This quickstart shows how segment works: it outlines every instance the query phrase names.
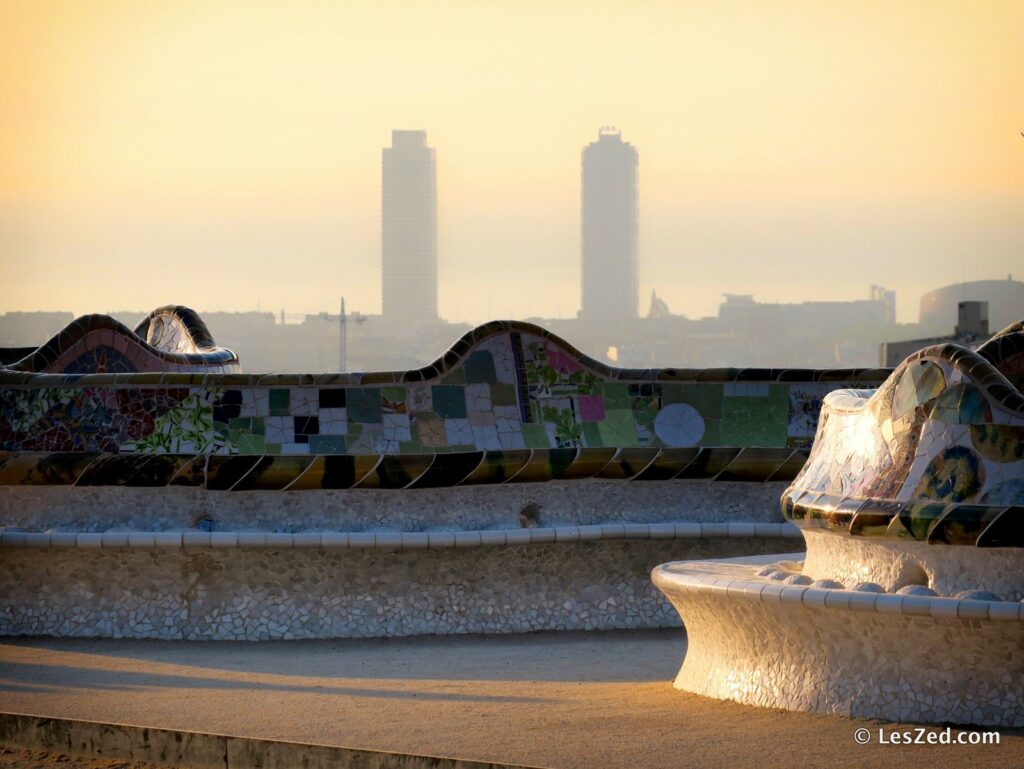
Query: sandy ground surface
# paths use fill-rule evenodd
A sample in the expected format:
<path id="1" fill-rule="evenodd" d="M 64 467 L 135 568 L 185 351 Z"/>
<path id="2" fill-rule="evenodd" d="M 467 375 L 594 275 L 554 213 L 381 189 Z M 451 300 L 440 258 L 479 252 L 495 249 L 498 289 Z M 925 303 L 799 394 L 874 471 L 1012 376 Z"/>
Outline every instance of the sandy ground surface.
<path id="1" fill-rule="evenodd" d="M 407 639 L 246 643 L 4 639 L 0 644 L 0 710 L 257 737 L 562 768 L 649 767 L 656 769 L 764 767 L 997 767 L 1024 766 L 1024 731 L 1003 730 L 999 746 L 877 745 L 879 728 L 894 729 L 892 724 L 762 709 L 709 699 L 673 690 L 671 683 L 686 649 L 682 630 L 669 630 L 601 633 L 564 633 L 479 637 L 426 637 Z M 871 730 L 871 745 L 856 745 L 852 733 L 863 726 Z"/>

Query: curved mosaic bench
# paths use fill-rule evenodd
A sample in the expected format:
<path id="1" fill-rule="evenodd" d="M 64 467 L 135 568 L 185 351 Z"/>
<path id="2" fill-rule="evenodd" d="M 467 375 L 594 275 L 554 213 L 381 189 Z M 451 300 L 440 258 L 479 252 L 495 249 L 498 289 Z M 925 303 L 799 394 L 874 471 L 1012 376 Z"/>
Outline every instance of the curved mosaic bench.
<path id="1" fill-rule="evenodd" d="M 153 311 L 133 330 L 107 315 L 93 314 L 80 317 L 40 347 L 32 348 L 0 349 L 0 375 L 9 372 L 24 372 L 30 374 L 74 374 L 159 372 L 232 373 L 240 371 L 238 358 L 232 351 L 216 346 L 208 329 L 199 316 L 189 308 L 169 305 Z M 20 381 L 9 377 L 7 381 Z"/>
<path id="2" fill-rule="evenodd" d="M 8 452 L 0 484 L 198 485 L 211 489 L 407 488 L 591 478 L 626 480 L 710 479 L 744 481 L 790 481 L 805 461 L 823 396 L 833 389 L 881 383 L 888 370 L 716 369 L 615 369 L 591 359 L 544 329 L 526 323 L 496 321 L 470 331 L 434 363 L 413 371 L 309 375 L 254 375 L 182 372 L 45 374 L 0 369 L 0 450 Z M 181 344 L 182 333 L 169 334 L 166 318 L 182 316 L 179 307 L 155 311 L 137 330 L 155 342 Z M 197 331 L 200 322 L 192 315 L 190 344 L 213 343 Z M 45 346 L 56 352 L 70 347 L 64 332 Z M 80 322 L 104 327 L 117 321 L 89 315 Z M 166 356 L 199 355 L 159 351 Z"/>
<path id="3" fill-rule="evenodd" d="M 804 575 L 779 570 L 774 563 L 783 555 L 741 559 L 671 563 L 655 568 L 652 579 L 671 601 L 683 619 L 687 636 L 686 656 L 674 687 L 706 696 L 752 705 L 907 722 L 970 724 L 1015 727 L 1024 725 L 1022 641 L 1024 637 L 1024 605 L 1016 602 L 896 594 L 837 588 L 831 582 L 796 584 L 787 581 Z M 794 566 L 803 554 L 790 554 Z"/>
<path id="4" fill-rule="evenodd" d="M 880 385 L 888 370 L 616 369 L 598 363 L 538 326 L 496 321 L 471 331 L 432 364 L 413 371 L 333 374 L 252 374 L 167 371 L 68 374 L 0 370 L 0 590 L 8 599 L 0 633 L 198 638 L 254 638 L 657 626 L 679 623 L 671 608 L 649 583 L 650 568 L 666 559 L 758 554 L 791 547 L 791 526 L 781 528 L 777 497 L 805 462 L 823 397 L 836 388 Z M 166 313 L 156 312 L 138 331 L 153 344 L 181 347 L 183 335 L 167 331 Z M 44 547 L 48 577 L 34 568 Z M 323 605 L 346 616 L 321 617 Z M 207 344 L 193 332 L 190 344 Z"/>
<path id="5" fill-rule="evenodd" d="M 943 595 L 983 587 L 1017 600 L 1024 598 L 1024 449 L 1024 397 L 1006 375 L 1019 376 L 1023 332 L 1010 327 L 984 346 L 981 354 L 951 345 L 926 348 L 907 359 L 883 386 L 870 394 L 856 391 L 832 393 L 824 402 L 818 440 L 806 465 L 783 498 L 784 514 L 804 531 L 809 548 L 805 571 L 842 582 L 871 580 L 890 590 L 924 582 Z"/>
<path id="6" fill-rule="evenodd" d="M 1024 401 L 1019 388 L 1024 348 L 1023 324 L 1014 324 L 975 352 L 951 344 L 927 348 L 908 358 L 877 391 L 839 391 L 826 396 L 811 456 L 781 500 L 785 516 L 803 530 L 808 555 L 713 562 L 671 563 L 655 568 L 652 579 L 678 609 L 689 635 L 687 656 L 676 680 L 677 688 L 751 704 L 891 719 L 1024 726 L 1024 513 Z"/>

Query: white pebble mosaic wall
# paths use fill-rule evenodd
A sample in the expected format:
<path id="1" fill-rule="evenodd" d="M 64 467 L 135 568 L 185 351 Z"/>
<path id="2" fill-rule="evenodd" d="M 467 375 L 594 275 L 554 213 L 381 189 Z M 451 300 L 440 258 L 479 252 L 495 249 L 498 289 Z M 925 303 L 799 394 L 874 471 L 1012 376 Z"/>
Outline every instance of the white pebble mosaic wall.
<path id="1" fill-rule="evenodd" d="M 30 635 L 207 640 L 252 640 L 392 636 L 423 634 L 508 633 L 564 629 L 579 630 L 679 626 L 679 617 L 650 581 L 651 568 L 668 560 L 771 552 L 794 547 L 792 539 L 750 537 L 691 540 L 608 541 L 431 550 L 350 549 L 346 550 L 249 548 L 84 550 L 69 548 L 4 548 L 0 573 L 0 635 Z"/>
<path id="2" fill-rule="evenodd" d="M 773 581 L 770 567 L 777 556 L 712 562 L 668 563 L 655 569 L 652 580 L 668 596 L 684 620 L 687 633 L 687 655 L 674 684 L 678 689 L 752 705 L 898 721 L 939 722 L 1016 727 L 1024 726 L 1024 607 L 1020 602 L 961 599 L 907 593 L 896 594 L 839 589 L 809 579 Z M 799 570 L 799 553 L 787 565 Z"/>
<path id="3" fill-rule="evenodd" d="M 452 531 L 520 527 L 520 513 L 527 507 L 535 518 L 530 523 L 541 527 L 614 523 L 711 522 L 782 522 L 779 498 L 787 484 L 710 481 L 664 481 L 636 482 L 576 480 L 533 483 L 397 490 L 352 489 L 261 492 L 222 492 L 180 487 L 140 488 L 60 486 L 8 486 L 0 494 L 0 525 L 10 530 L 95 532 L 125 530 L 148 531 L 179 530 L 195 526 L 199 518 L 208 518 L 213 531 L 254 531 L 287 532 L 331 530 L 336 531 Z"/>

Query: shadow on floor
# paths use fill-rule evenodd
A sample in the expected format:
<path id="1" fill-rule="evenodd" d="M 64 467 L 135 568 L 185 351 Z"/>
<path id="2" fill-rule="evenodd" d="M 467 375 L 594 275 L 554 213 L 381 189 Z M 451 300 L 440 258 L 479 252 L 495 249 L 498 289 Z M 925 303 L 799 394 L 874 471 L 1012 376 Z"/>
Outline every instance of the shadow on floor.
<path id="1" fill-rule="evenodd" d="M 397 638 L 242 642 L 87 639 L 11 638 L 0 641 L 0 675 L 5 665 L 4 647 L 17 647 L 61 654 L 81 654 L 137 660 L 142 666 L 152 663 L 186 666 L 202 670 L 353 679 L 536 681 L 609 683 L 670 681 L 675 677 L 685 653 L 685 634 L 679 629 L 594 632 L 558 631 L 513 635 L 422 636 Z"/>
<path id="2" fill-rule="evenodd" d="M 429 701 L 489 703 L 519 703 L 542 704 L 550 701 L 544 698 L 465 694 L 428 691 L 406 691 L 375 688 L 288 684 L 239 680 L 209 677 L 170 675 L 156 673 L 77 667 L 60 664 L 51 665 L 14 662 L 0 662 L 0 693 L 19 693 L 52 694 L 69 688 L 103 692 L 116 691 L 134 692 L 157 688 L 192 688 L 206 691 L 219 690 L 255 690 L 259 691 L 316 694 L 335 696 L 410 699 Z"/>

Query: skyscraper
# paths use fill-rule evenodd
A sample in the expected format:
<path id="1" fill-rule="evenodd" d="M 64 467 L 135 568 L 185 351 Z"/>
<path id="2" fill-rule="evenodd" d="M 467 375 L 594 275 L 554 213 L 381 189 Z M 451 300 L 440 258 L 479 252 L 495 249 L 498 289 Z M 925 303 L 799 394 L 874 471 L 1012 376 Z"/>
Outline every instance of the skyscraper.
<path id="1" fill-rule="evenodd" d="M 426 132 L 394 130 L 392 134 L 392 146 L 383 150 L 382 165 L 382 296 L 383 315 L 386 319 L 419 322 L 436 320 L 438 316 L 437 289 L 437 219 L 435 150 L 426 145 Z"/>
<path id="2" fill-rule="evenodd" d="M 589 144 L 582 152 L 582 294 L 580 318 L 593 321 L 611 321 L 637 318 L 639 305 L 638 268 L 638 204 L 637 185 L 638 153 L 632 145 L 622 141 L 620 132 L 610 128 L 601 128 L 597 141 Z"/>

